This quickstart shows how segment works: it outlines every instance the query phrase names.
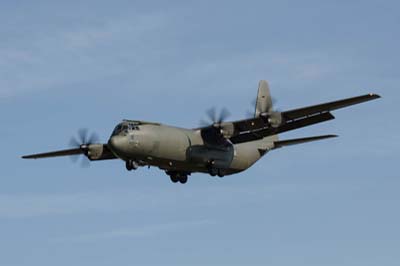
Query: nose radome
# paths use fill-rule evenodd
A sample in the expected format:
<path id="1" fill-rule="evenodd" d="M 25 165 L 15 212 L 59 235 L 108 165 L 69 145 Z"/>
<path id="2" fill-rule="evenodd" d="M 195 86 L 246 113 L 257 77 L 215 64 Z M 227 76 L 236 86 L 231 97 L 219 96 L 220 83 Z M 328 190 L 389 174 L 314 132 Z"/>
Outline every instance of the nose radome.
<path id="1" fill-rule="evenodd" d="M 123 141 L 121 137 L 122 136 L 113 136 L 109 139 L 108 144 L 109 148 L 115 152 L 116 152 L 122 149 Z"/>

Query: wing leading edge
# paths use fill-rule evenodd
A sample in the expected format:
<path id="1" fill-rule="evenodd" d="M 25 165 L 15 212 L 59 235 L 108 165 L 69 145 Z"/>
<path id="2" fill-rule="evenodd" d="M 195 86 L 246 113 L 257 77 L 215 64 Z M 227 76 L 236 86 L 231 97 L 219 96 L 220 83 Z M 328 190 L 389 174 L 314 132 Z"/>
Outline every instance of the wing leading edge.
<path id="1" fill-rule="evenodd" d="M 82 154 L 88 157 L 88 159 L 93 161 L 96 160 L 101 160 L 116 159 L 116 157 L 110 150 L 106 144 L 91 144 L 89 145 L 81 145 L 81 147 L 72 149 L 68 149 L 56 151 L 49 152 L 36 154 L 22 156 L 23 159 L 38 159 L 55 157 L 81 155 Z"/>
<path id="2" fill-rule="evenodd" d="M 55 157 L 68 156 L 75 155 L 84 154 L 84 152 L 82 149 L 78 148 L 74 149 L 70 149 L 57 151 L 44 153 L 28 155 L 22 156 L 23 159 L 37 159 Z"/>

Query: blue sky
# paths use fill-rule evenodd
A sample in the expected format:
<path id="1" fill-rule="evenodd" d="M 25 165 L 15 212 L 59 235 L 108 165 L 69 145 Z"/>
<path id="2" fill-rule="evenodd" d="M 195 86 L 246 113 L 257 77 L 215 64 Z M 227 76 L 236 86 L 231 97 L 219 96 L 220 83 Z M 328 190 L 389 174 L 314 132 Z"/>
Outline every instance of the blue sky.
<path id="1" fill-rule="evenodd" d="M 398 117 L 400 43 L 398 1 L 262 1 L 84 1 L 1 1 L 0 6 L 0 136 L 2 140 L 0 192 L 0 265 L 260 265 L 399 265 L 400 234 L 398 154 L 400 143 Z M 269 79 L 272 92 L 281 110 L 373 92 L 382 94 L 381 100 L 335 112 L 337 120 L 282 135 L 281 139 L 322 134 L 339 134 L 338 139 L 281 149 L 270 153 L 247 172 L 221 179 L 195 174 L 185 186 L 173 184 L 164 173 L 155 169 L 141 169 L 134 173 L 126 171 L 122 161 L 100 162 L 83 169 L 66 158 L 25 162 L 19 158 L 23 154 L 65 148 L 70 138 L 83 126 L 97 132 L 105 142 L 116 123 L 125 118 L 155 121 L 186 127 L 196 127 L 209 106 L 229 107 L 233 119 L 242 119 L 255 96 L 259 79 Z"/>

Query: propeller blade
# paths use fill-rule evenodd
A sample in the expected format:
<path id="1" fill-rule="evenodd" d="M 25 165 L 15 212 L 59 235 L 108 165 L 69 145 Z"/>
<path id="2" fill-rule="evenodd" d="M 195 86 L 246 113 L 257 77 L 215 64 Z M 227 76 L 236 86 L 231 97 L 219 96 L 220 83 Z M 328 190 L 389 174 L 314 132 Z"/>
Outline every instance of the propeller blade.
<path id="1" fill-rule="evenodd" d="M 74 137 L 71 137 L 69 144 L 69 146 L 74 147 L 79 147 L 80 145 L 79 141 Z"/>
<path id="2" fill-rule="evenodd" d="M 226 121 L 227 118 L 231 115 L 227 108 L 223 108 L 221 111 L 218 121 L 219 124 L 225 121 Z"/>
<path id="3" fill-rule="evenodd" d="M 99 140 L 99 138 L 97 134 L 93 132 L 90 136 L 88 140 L 88 144 L 92 144 L 98 142 Z"/>
<path id="4" fill-rule="evenodd" d="M 83 156 L 81 162 L 80 166 L 83 168 L 89 168 L 90 166 L 90 160 L 88 158 L 84 157 Z"/>
<path id="5" fill-rule="evenodd" d="M 87 141 L 88 129 L 84 128 L 82 128 L 78 130 L 78 133 L 79 139 L 82 145 L 83 144 L 87 144 Z"/>
<path id="6" fill-rule="evenodd" d="M 83 167 L 88 167 L 90 163 L 90 161 L 87 157 L 87 154 L 88 148 L 90 144 L 96 143 L 100 140 L 99 139 L 98 135 L 94 132 L 89 135 L 89 130 L 85 128 L 82 128 L 78 130 L 78 138 L 72 137 L 69 142 L 70 146 L 75 147 L 81 150 L 83 155 L 86 155 L 86 156 L 82 156 L 81 165 Z M 71 161 L 73 162 L 77 162 L 80 156 L 78 155 L 76 156 L 70 156 Z"/>
<path id="7" fill-rule="evenodd" d="M 210 120 L 214 123 L 218 122 L 217 121 L 217 116 L 216 109 L 217 108 L 214 107 L 210 108 L 208 111 L 207 109 L 207 114 Z"/>
<path id="8" fill-rule="evenodd" d="M 227 108 L 223 108 L 219 114 L 217 114 L 217 109 L 214 107 L 211 108 L 206 111 L 206 112 L 209 122 L 205 120 L 200 120 L 200 125 L 205 127 L 210 125 L 219 124 L 220 124 L 226 120 L 231 114 Z"/>
<path id="9" fill-rule="evenodd" d="M 201 119 L 199 123 L 200 127 L 206 127 L 210 125 L 210 122 L 206 122 L 208 121 L 202 119 L 202 121 Z"/>

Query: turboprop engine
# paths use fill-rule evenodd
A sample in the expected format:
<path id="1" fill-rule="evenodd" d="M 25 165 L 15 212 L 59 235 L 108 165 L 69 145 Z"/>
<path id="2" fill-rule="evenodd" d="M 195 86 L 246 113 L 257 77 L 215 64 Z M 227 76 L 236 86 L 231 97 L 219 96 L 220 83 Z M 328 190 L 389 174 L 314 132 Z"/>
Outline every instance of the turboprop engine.
<path id="1" fill-rule="evenodd" d="M 276 128 L 282 125 L 283 121 L 282 113 L 273 111 L 272 112 L 264 113 L 261 114 L 261 117 L 265 117 L 266 120 L 271 127 Z"/>

